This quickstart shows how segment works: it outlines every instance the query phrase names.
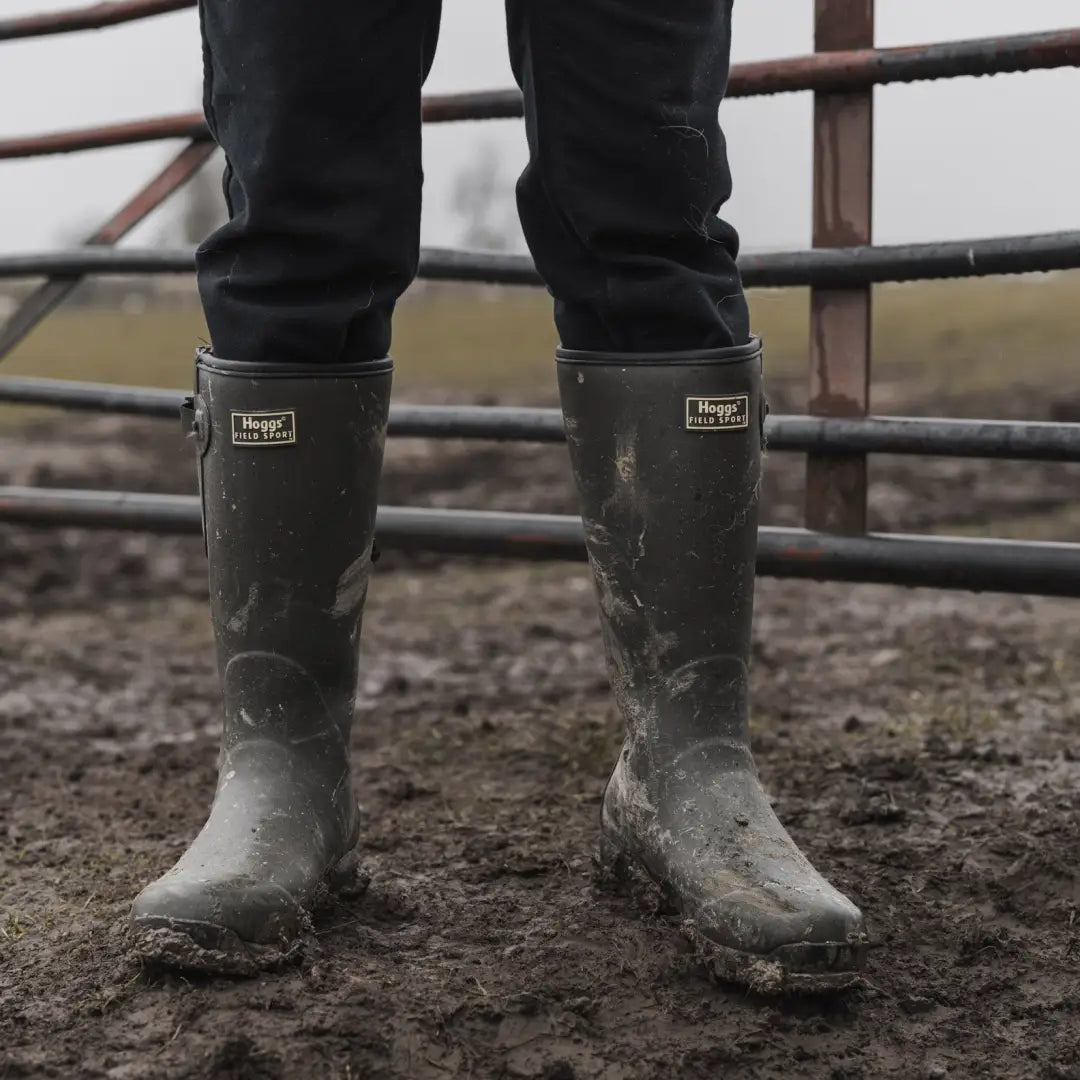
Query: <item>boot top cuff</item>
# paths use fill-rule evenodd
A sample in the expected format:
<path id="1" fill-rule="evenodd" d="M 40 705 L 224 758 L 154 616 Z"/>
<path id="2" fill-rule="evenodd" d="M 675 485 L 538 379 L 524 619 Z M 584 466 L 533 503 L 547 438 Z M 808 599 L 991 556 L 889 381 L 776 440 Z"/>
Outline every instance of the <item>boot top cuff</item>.
<path id="1" fill-rule="evenodd" d="M 394 361 L 389 357 L 371 361 L 341 363 L 307 364 L 268 361 L 264 363 L 226 360 L 216 356 L 207 347 L 197 350 L 196 362 L 198 369 L 218 375 L 265 379 L 284 378 L 294 379 L 343 378 L 356 378 L 371 375 L 381 375 L 392 371 Z"/>
<path id="2" fill-rule="evenodd" d="M 747 344 L 724 348 L 665 352 L 601 352 L 558 348 L 556 358 L 559 363 L 621 366 L 636 365 L 690 365 L 739 363 L 759 357 L 762 351 L 761 339 L 755 336 Z"/>

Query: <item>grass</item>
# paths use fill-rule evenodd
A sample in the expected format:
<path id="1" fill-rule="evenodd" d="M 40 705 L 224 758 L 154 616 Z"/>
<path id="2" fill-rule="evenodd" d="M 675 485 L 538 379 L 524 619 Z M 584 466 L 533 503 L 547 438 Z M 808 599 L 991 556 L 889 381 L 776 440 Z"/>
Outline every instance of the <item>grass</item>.
<path id="1" fill-rule="evenodd" d="M 919 398 L 939 393 L 955 398 L 1014 386 L 1049 387 L 1056 396 L 1080 394 L 1080 344 L 1076 313 L 1080 304 L 1080 273 L 880 286 L 874 290 L 874 381 L 922 387 Z M 400 392 L 434 385 L 519 401 L 553 399 L 552 353 L 557 342 L 548 295 L 539 290 L 435 286 L 403 301 L 396 321 L 394 351 Z M 62 308 L 37 328 L 3 365 L 4 373 L 171 387 L 190 385 L 192 349 L 208 336 L 193 294 L 190 303 L 132 312 L 82 307 Z M 809 328 L 808 290 L 755 290 L 750 294 L 755 328 L 766 340 L 770 376 L 801 385 L 805 377 Z M 10 422 L 12 410 L 0 415 Z"/>

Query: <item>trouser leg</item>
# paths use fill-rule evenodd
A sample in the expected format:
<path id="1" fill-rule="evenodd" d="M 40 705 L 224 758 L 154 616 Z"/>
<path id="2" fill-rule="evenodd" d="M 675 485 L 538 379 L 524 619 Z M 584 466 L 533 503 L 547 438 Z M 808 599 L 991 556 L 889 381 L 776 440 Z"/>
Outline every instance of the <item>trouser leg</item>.
<path id="1" fill-rule="evenodd" d="M 227 161 L 224 185 L 231 221 L 201 245 L 197 258 L 199 285 L 215 354 L 234 360 L 258 362 L 359 362 L 387 355 L 393 306 L 415 275 L 418 257 L 421 186 L 420 91 L 437 46 L 440 0 L 200 0 L 205 66 L 205 112 Z"/>
<path id="2" fill-rule="evenodd" d="M 570 4 L 541 0 L 507 0 L 511 61 L 525 96 L 531 161 L 519 183 L 518 197 L 523 226 L 537 265 L 554 295 L 556 322 L 566 348 L 633 352 L 729 347 L 749 340 L 748 310 L 735 264 L 738 242 L 734 229 L 716 215 L 732 191 L 725 144 L 717 115 L 728 77 L 732 0 L 578 0 Z"/>

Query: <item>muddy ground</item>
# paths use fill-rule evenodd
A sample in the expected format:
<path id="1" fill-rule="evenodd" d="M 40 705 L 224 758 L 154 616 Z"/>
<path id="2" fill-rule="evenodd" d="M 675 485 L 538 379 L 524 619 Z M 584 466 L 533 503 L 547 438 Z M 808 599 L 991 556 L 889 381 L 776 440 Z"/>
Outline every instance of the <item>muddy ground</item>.
<path id="1" fill-rule="evenodd" d="M 0 1077 L 146 1078 L 639 1078 L 1080 1077 L 1080 669 L 1074 601 L 761 581 L 753 669 L 757 760 L 779 812 L 813 860 L 866 910 L 874 944 L 863 988 L 831 1000 L 766 1000 L 712 984 L 658 914 L 597 886 L 592 857 L 600 792 L 620 738 L 606 690 L 591 591 L 582 568 L 385 557 L 377 569 L 369 603 L 354 749 L 371 884 L 366 896 L 324 910 L 299 967 L 251 981 L 188 978 L 143 971 L 126 947 L 125 909 L 142 885 L 170 865 L 202 822 L 213 789 L 218 718 L 200 545 L 196 540 L 0 527 Z M 874 469 L 875 524 L 889 528 L 1074 535 L 1076 472 L 1061 467 L 883 460 Z M 2 481 L 190 491 L 188 449 L 168 426 L 72 417 L 0 439 Z M 570 511 L 573 505 L 562 448 L 393 444 L 383 501 Z M 781 524 L 797 521 L 802 466 L 778 454 L 770 459 L 765 516 Z M 1004 412 L 991 401 L 965 402 L 972 412 Z"/>

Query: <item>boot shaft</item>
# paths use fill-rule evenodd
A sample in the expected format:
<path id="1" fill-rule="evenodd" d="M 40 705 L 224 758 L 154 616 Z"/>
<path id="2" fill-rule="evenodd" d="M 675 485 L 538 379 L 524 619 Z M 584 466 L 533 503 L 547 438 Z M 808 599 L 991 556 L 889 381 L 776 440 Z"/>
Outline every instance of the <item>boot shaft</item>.
<path id="1" fill-rule="evenodd" d="M 656 740 L 655 716 L 664 713 L 663 740 L 681 745 L 708 738 L 746 739 L 747 680 L 753 601 L 764 400 L 762 395 L 760 342 L 748 346 L 697 353 L 621 356 L 560 351 L 558 368 L 559 386 L 614 690 L 634 745 Z"/>
<path id="2" fill-rule="evenodd" d="M 196 393 L 184 406 L 183 416 L 198 445 L 211 607 L 224 697 L 224 721 L 217 792 L 207 823 L 175 866 L 141 893 L 131 910 L 138 950 L 150 960 L 222 973 L 245 974 L 293 956 L 312 906 L 330 884 L 352 866 L 361 823 L 351 781 L 349 744 L 357 671 L 358 640 L 371 553 L 390 390 L 390 363 L 308 368 L 230 363 L 203 351 L 197 360 Z"/>
<path id="3" fill-rule="evenodd" d="M 289 700 L 314 697 L 337 724 L 347 727 L 355 692 L 358 642 L 370 563 L 391 385 L 390 363 L 307 368 L 229 363 L 203 351 L 198 358 L 192 427 L 200 448 L 200 479 L 209 570 L 211 610 L 225 695 L 227 745 L 236 728 L 271 724 Z M 292 716 L 310 716 L 310 707 L 292 711 Z"/>

